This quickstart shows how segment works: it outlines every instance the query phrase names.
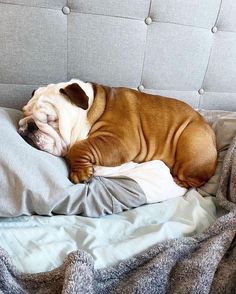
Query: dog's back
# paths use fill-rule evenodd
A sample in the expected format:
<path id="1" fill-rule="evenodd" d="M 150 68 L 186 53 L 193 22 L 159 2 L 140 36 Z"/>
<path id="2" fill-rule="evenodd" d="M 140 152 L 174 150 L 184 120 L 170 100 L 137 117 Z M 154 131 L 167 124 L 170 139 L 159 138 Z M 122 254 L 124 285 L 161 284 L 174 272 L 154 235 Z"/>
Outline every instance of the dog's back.
<path id="1" fill-rule="evenodd" d="M 212 176 L 215 170 L 217 153 L 216 150 L 214 133 L 210 127 L 204 120 L 201 115 L 184 102 L 174 99 L 142 93 L 131 89 L 123 88 L 113 88 L 105 87 L 103 93 L 105 101 L 105 107 L 103 112 L 99 119 L 95 123 L 91 130 L 91 136 L 98 134 L 101 136 L 109 133 L 116 137 L 116 148 L 119 144 L 123 146 L 124 154 L 120 154 L 122 161 L 129 161 L 142 162 L 157 159 L 164 161 L 171 170 L 173 175 L 178 183 L 185 187 L 194 186 L 200 186 Z"/>

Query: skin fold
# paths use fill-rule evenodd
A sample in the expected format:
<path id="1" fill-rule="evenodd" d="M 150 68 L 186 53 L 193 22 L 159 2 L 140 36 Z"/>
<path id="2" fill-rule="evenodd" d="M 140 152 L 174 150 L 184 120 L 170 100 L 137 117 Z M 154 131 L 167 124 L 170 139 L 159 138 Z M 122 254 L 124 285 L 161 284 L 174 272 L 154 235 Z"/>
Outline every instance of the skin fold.
<path id="1" fill-rule="evenodd" d="M 116 166 L 126 162 L 133 161 L 138 163 L 157 159 L 162 161 L 169 167 L 176 182 L 182 186 L 187 187 L 197 187 L 203 184 L 214 174 L 216 163 L 217 155 L 214 132 L 201 116 L 189 106 L 179 100 L 146 94 L 125 88 L 111 88 L 93 84 L 94 92 L 94 102 L 88 114 L 88 120 L 92 127 L 91 127 L 88 138 L 77 142 L 70 148 L 66 156 L 71 168 L 70 178 L 75 183 L 89 180 L 93 173 L 93 165 Z"/>

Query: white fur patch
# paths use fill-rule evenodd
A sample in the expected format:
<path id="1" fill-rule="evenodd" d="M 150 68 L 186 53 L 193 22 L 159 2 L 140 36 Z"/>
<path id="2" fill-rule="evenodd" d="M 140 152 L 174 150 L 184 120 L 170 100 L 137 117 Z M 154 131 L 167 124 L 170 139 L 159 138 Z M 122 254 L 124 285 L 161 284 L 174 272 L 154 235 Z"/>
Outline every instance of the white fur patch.
<path id="1" fill-rule="evenodd" d="M 42 143 L 38 148 L 59 156 L 64 155 L 68 148 L 76 142 L 76 141 L 86 139 L 90 130 L 91 126 L 88 122 L 87 117 L 87 113 L 93 102 L 94 98 L 94 94 L 92 84 L 81 81 L 73 78 L 71 81 L 63 83 L 53 84 L 49 84 L 48 86 L 39 88 L 35 91 L 34 95 L 23 109 L 24 117 L 19 123 L 20 129 L 18 130 L 24 132 L 27 128 L 27 122 L 32 119 L 34 120 L 40 131 L 37 136 L 37 140 L 41 142 L 45 142 L 45 149 Z M 84 91 L 89 98 L 89 106 L 87 110 L 84 110 L 73 104 L 62 94 L 60 93 L 60 89 L 63 88 L 73 83 L 77 83 Z M 54 140 L 48 139 L 49 137 Z"/>

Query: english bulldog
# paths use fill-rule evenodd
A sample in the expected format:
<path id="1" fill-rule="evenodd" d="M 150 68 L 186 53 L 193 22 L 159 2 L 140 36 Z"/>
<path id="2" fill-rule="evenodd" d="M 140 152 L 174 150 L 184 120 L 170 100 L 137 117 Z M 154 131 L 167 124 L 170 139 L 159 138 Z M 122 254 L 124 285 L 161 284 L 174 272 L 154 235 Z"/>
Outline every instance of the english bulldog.
<path id="1" fill-rule="evenodd" d="M 133 89 L 121 87 L 109 87 L 73 79 L 65 83 L 51 84 L 45 87 L 41 87 L 32 93 L 32 97 L 23 109 L 23 117 L 19 123 L 19 132 L 22 137 L 33 146 L 57 156 L 64 156 L 70 164 L 70 178 L 72 182 L 77 183 L 87 181 L 93 176 L 93 165 L 108 166 L 117 166 L 130 161 L 138 163 L 159 159 L 164 162 L 169 168 L 177 184 L 187 188 L 201 186 L 213 175 L 216 167 L 217 155 L 215 136 L 213 131 L 200 114 L 187 104 L 179 100 L 139 92 Z"/>

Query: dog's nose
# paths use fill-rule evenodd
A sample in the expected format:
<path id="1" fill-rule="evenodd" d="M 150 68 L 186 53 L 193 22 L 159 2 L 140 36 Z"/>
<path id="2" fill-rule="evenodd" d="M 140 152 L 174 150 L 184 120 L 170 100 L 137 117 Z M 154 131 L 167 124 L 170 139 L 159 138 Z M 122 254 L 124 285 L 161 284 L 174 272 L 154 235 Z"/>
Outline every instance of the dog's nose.
<path id="1" fill-rule="evenodd" d="M 38 128 L 35 122 L 34 121 L 30 121 L 29 123 L 28 121 L 28 125 L 27 129 L 29 133 L 33 133 L 34 131 L 38 130 Z"/>

